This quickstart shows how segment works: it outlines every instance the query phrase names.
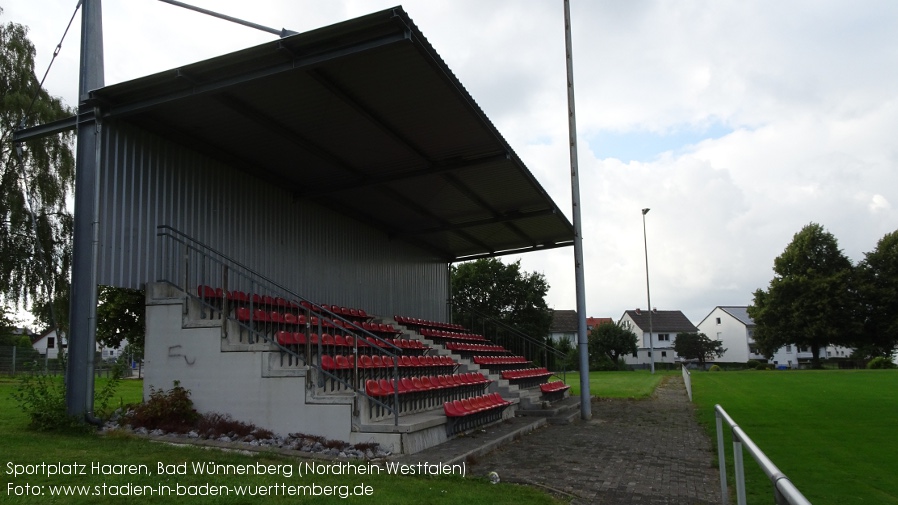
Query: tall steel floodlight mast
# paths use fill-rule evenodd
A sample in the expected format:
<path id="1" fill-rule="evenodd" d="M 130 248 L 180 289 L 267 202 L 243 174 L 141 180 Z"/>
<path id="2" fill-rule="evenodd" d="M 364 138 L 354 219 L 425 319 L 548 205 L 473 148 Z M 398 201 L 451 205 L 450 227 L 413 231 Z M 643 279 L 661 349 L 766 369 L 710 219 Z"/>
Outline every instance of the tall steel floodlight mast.
<path id="1" fill-rule="evenodd" d="M 648 307 L 647 308 L 649 316 L 649 342 L 650 350 L 649 354 L 651 367 L 651 372 L 653 375 L 655 371 L 654 360 L 653 335 L 653 312 L 651 304 L 649 281 L 648 252 L 647 254 L 647 236 L 646 232 L 645 215 L 651 210 L 648 208 L 642 209 L 644 236 L 645 258 L 646 272 L 647 298 Z"/>
<path id="2" fill-rule="evenodd" d="M 578 341 L 580 365 L 581 418 L 587 420 L 591 418 L 591 403 L 589 386 L 588 343 L 586 328 L 585 279 L 583 263 L 582 234 L 578 169 L 578 161 L 573 76 L 572 44 L 569 0 L 564 0 L 564 13 L 565 31 L 569 128 L 571 175 L 574 242 L 576 293 L 578 324 Z"/>

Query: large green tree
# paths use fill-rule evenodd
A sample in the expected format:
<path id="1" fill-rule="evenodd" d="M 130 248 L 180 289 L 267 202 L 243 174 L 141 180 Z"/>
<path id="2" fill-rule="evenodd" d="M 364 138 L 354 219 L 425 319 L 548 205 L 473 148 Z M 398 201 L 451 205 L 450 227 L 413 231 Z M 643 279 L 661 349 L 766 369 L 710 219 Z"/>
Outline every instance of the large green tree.
<path id="1" fill-rule="evenodd" d="M 861 301 L 861 315 L 863 322 L 863 334 L 861 340 L 856 343 L 856 347 L 865 351 L 866 357 L 890 356 L 898 344 L 898 231 L 893 231 L 880 239 L 875 249 L 865 254 L 865 259 L 861 261 L 857 268 L 858 290 Z"/>
<path id="2" fill-rule="evenodd" d="M 637 336 L 628 325 L 624 326 L 613 323 L 595 325 L 588 335 L 588 341 L 590 369 L 594 370 L 606 368 L 605 363 L 610 363 L 614 369 L 621 368 L 621 359 L 624 355 L 636 353 L 638 340 Z"/>
<path id="3" fill-rule="evenodd" d="M 494 257 L 453 265 L 451 270 L 452 298 L 454 320 L 462 322 L 469 320 L 472 313 L 480 313 L 513 327 L 532 338 L 543 339 L 548 336 L 553 316 L 545 301 L 549 286 L 544 276 L 535 272 L 529 273 L 521 270 L 520 261 L 506 264 Z"/>
<path id="4" fill-rule="evenodd" d="M 847 345 L 856 340 L 859 330 L 857 315 L 858 304 L 853 282 L 854 269 L 851 262 L 839 248 L 836 238 L 819 224 L 810 223 L 795 235 L 782 254 L 774 260 L 774 276 L 766 291 L 759 289 L 754 293 L 754 300 L 748 311 L 756 325 L 754 339 L 765 354 L 770 355 L 772 351 L 786 344 L 810 348 L 812 353 L 812 367 L 820 367 L 820 351 L 828 345 Z"/>
<path id="5" fill-rule="evenodd" d="M 698 360 L 700 365 L 704 365 L 707 360 L 722 357 L 728 349 L 722 347 L 722 342 L 718 340 L 713 340 L 703 333 L 696 333 L 682 332 L 677 334 L 674 344 L 674 349 L 678 357 L 689 360 Z"/>
<path id="6" fill-rule="evenodd" d="M 63 133 L 32 140 L 16 145 L 12 141 L 13 132 L 21 127 L 48 123 L 74 114 L 60 99 L 50 96 L 40 85 L 34 71 L 35 48 L 29 40 L 25 26 L 10 22 L 0 25 L 0 297 L 16 307 L 55 299 L 58 293 L 67 290 L 71 256 L 72 215 L 66 210 L 66 201 L 73 188 L 74 176 L 73 133 Z"/>
<path id="7" fill-rule="evenodd" d="M 136 354 L 142 355 L 145 341 L 145 295 L 143 290 L 138 290 L 101 286 L 98 296 L 96 341 L 102 345 L 110 347 L 118 347 L 125 339 Z"/>

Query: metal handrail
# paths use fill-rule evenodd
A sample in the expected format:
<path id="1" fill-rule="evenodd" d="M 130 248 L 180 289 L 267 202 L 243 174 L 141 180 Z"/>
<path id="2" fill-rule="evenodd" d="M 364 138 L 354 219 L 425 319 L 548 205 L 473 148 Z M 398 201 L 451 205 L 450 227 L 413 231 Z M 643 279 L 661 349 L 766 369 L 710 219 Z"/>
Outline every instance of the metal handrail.
<path id="1" fill-rule="evenodd" d="M 343 329 L 351 332 L 354 336 L 353 354 L 358 357 L 358 339 L 362 336 L 379 352 L 393 359 L 394 363 L 403 350 L 394 344 L 326 308 L 299 295 L 282 285 L 254 271 L 248 267 L 201 242 L 168 225 L 159 225 L 157 229 L 157 237 L 165 237 L 185 247 L 187 251 L 193 251 L 227 270 L 234 269 L 237 274 L 247 279 L 251 286 L 250 293 L 260 288 L 273 293 L 280 293 L 294 303 L 301 306 L 305 305 L 309 312 L 309 321 L 314 310 L 318 315 L 318 334 L 321 335 L 323 325 L 328 322 L 340 321 Z M 325 376 L 342 384 L 352 391 L 385 408 L 393 414 L 394 424 L 398 425 L 399 410 L 398 389 L 394 393 L 394 405 L 391 406 L 366 394 L 364 387 L 358 384 L 358 359 L 355 359 L 354 379 L 351 383 L 334 374 L 329 372 L 322 367 L 320 361 L 316 364 L 305 363 L 315 368 L 320 377 Z M 250 304 L 250 320 L 248 324 L 237 321 L 238 326 L 247 329 L 251 334 L 257 334 L 264 341 L 275 346 L 281 351 L 299 359 L 299 354 L 281 345 L 255 329 L 253 323 L 254 314 L 252 298 Z M 209 303 L 194 294 L 187 285 L 188 273 L 185 268 L 183 284 L 174 279 L 160 279 L 179 287 L 190 297 L 209 307 Z M 165 271 L 163 263 L 165 254 L 159 254 L 159 274 Z M 398 381 L 398 366 L 394 364 L 394 380 Z M 318 356 L 322 353 L 320 337 L 318 343 Z M 371 339 L 379 343 L 373 345 Z M 178 262 L 172 261 L 173 265 Z"/>
<path id="2" fill-rule="evenodd" d="M 726 412 L 718 403 L 715 408 L 717 443 L 720 477 L 721 499 L 723 504 L 727 505 L 729 501 L 726 474 L 726 468 L 723 429 L 723 422 L 727 423 L 732 432 L 734 459 L 737 505 L 746 505 L 746 497 L 743 455 L 743 445 L 768 478 L 773 486 L 774 497 L 776 505 L 811 505 L 811 503 L 783 473 L 776 466 Z"/>
<path id="3" fill-rule="evenodd" d="M 459 312 L 468 312 L 478 317 L 483 322 L 488 322 L 509 332 L 515 337 L 537 347 L 546 354 L 551 353 L 557 359 L 563 361 L 566 356 L 556 349 L 548 345 L 544 339 L 537 339 L 504 322 L 468 306 L 458 306 Z M 566 369 L 561 372 L 566 379 Z"/>

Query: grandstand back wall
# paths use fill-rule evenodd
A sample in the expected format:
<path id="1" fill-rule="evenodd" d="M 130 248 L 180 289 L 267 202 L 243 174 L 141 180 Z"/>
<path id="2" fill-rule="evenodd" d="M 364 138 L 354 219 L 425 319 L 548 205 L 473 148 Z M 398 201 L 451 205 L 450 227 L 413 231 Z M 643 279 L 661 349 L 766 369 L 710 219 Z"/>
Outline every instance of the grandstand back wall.
<path id="1" fill-rule="evenodd" d="M 104 124 L 100 176 L 98 279 L 99 284 L 135 288 L 157 279 L 156 227 L 167 224 L 314 301 L 355 307 L 386 316 L 397 314 L 443 321 L 448 320 L 446 304 L 448 290 L 447 263 L 404 242 L 389 239 L 384 233 L 304 199 L 295 200 L 289 192 L 207 156 L 121 122 Z"/>

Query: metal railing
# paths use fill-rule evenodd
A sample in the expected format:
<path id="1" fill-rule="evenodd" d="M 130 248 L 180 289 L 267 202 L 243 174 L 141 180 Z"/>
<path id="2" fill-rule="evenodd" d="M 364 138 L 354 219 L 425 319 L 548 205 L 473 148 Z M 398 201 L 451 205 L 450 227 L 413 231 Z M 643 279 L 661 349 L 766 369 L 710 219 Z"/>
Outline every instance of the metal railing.
<path id="1" fill-rule="evenodd" d="M 773 485 L 774 500 L 777 505 L 810 505 L 811 503 L 797 488 L 776 466 L 751 439 L 718 404 L 715 408 L 717 443 L 720 477 L 721 499 L 723 504 L 727 505 L 729 501 L 727 483 L 723 425 L 724 421 L 731 428 L 733 444 L 737 505 L 746 505 L 746 494 L 743 455 L 743 446 L 757 463 Z"/>
<path id="2" fill-rule="evenodd" d="M 169 226 L 163 225 L 157 228 L 158 266 L 159 281 L 168 283 L 180 289 L 212 316 L 216 311 L 222 316 L 222 338 L 227 338 L 227 320 L 235 321 L 241 330 L 240 341 L 245 330 L 249 344 L 261 341 L 315 370 L 318 378 L 319 387 L 324 387 L 326 380 L 341 384 L 357 396 L 362 396 L 393 414 L 394 424 L 398 426 L 399 408 L 398 388 L 396 386 L 392 405 L 367 395 L 359 379 L 358 359 L 354 360 L 352 381 L 348 381 L 322 367 L 322 338 L 317 338 L 317 361 L 311 359 L 311 334 L 313 317 L 316 322 L 318 336 L 329 326 L 338 327 L 347 335 L 353 336 L 353 353 L 357 359 L 359 338 L 363 338 L 377 353 L 392 358 L 394 363 L 393 378 L 394 385 L 398 385 L 399 375 L 397 358 L 403 349 L 325 307 L 313 302 L 229 257 Z M 306 313 L 306 341 L 305 352 L 301 354 L 279 343 L 275 336 L 277 332 L 260 330 L 256 320 L 255 309 L 265 297 L 284 300 Z M 224 294 L 238 290 L 248 294 L 249 321 L 240 321 L 230 315 L 227 295 L 220 299 L 223 305 L 217 306 L 197 291 L 200 286 L 220 286 Z"/>
<path id="3" fill-rule="evenodd" d="M 548 337 L 540 338 L 535 338 L 508 324 L 470 307 L 456 307 L 457 312 L 464 314 L 462 324 L 473 331 L 480 331 L 482 335 L 495 344 L 500 345 L 511 352 L 521 355 L 532 361 L 536 361 L 550 370 L 564 363 L 567 355 L 547 344 Z M 566 383 L 566 367 L 563 367 L 561 377 Z"/>
<path id="4" fill-rule="evenodd" d="M 684 364 L 682 367 L 682 375 L 689 400 L 690 402 L 693 401 L 693 397 L 691 379 L 691 373 L 689 372 Z"/>

